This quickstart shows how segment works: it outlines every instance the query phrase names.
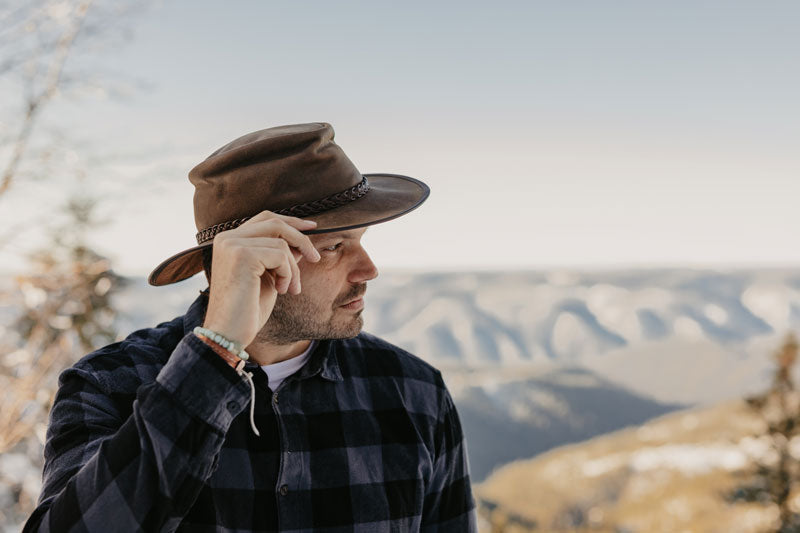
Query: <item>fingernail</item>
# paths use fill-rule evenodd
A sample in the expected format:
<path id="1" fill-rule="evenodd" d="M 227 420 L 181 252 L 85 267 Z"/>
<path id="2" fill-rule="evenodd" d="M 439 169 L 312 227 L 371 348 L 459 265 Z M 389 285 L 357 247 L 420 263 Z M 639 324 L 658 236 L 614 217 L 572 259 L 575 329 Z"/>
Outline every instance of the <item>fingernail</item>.
<path id="1" fill-rule="evenodd" d="M 316 221 L 304 219 L 303 222 L 310 224 L 317 225 L 317 223 Z"/>

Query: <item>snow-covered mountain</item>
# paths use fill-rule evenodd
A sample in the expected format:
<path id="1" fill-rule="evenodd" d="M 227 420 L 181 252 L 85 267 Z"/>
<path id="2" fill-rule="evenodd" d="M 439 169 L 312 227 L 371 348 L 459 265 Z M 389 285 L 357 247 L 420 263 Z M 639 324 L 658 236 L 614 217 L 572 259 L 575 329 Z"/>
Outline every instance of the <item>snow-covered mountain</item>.
<path id="1" fill-rule="evenodd" d="M 800 269 L 715 271 L 678 269 L 589 272 L 576 271 L 395 275 L 376 280 L 368 292 L 366 317 L 368 329 L 446 369 L 485 368 L 490 373 L 498 367 L 570 365 L 586 367 L 638 393 L 668 403 L 708 403 L 736 397 L 763 387 L 769 378 L 770 354 L 787 332 L 800 330 Z"/>
<path id="2" fill-rule="evenodd" d="M 709 341 L 721 346 L 739 346 L 757 337 L 800 327 L 800 274 L 799 270 L 757 270 L 724 272 L 685 270 L 643 270 L 596 272 L 539 272 L 396 275 L 376 280 L 371 288 L 366 312 L 371 328 L 377 333 L 442 362 L 452 359 L 475 364 L 514 363 L 547 359 L 578 363 L 614 350 L 644 342 L 672 338 Z"/>

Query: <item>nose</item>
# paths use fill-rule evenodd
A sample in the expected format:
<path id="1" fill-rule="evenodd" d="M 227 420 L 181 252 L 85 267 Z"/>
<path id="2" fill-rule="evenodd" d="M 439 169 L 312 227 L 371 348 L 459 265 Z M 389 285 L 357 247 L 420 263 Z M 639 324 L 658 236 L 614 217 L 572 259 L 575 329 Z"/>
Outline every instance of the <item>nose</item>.
<path id="1" fill-rule="evenodd" d="M 353 268 L 348 279 L 352 283 L 362 283 L 374 279 L 378 276 L 378 270 L 364 248 L 360 246 L 360 250 L 358 254 L 355 258 Z"/>

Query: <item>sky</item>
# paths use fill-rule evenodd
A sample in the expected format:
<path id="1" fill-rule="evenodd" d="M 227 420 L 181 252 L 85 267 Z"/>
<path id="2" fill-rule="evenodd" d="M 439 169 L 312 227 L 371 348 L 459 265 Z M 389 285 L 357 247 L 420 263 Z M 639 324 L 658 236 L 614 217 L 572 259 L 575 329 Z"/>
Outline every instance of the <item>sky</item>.
<path id="1" fill-rule="evenodd" d="M 102 196 L 107 221 L 92 239 L 123 274 L 145 275 L 163 259 L 195 243 L 189 170 L 220 146 L 245 133 L 282 124 L 323 121 L 333 124 L 337 141 L 361 171 L 403 174 L 422 179 L 432 188 L 429 200 L 413 213 L 369 230 L 363 241 L 379 268 L 435 270 L 684 266 L 688 267 L 800 266 L 800 174 L 800 3 L 794 2 L 676 1 L 380 2 L 155 2 L 125 21 L 131 37 L 68 63 L 77 72 L 101 69 L 117 85 L 61 96 L 48 111 L 46 125 L 62 125 L 91 151 L 89 189 Z M 12 198 L 0 199 L 0 218 L 49 209 L 77 186 L 66 183 L 56 186 L 20 184 Z"/>

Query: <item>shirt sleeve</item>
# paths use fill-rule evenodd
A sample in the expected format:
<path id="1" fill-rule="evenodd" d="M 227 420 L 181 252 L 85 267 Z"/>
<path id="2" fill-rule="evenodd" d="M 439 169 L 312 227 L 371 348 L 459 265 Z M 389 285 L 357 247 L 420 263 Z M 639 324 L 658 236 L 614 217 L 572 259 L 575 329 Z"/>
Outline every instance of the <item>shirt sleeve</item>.
<path id="1" fill-rule="evenodd" d="M 247 405 L 249 390 L 245 381 L 206 345 L 189 333 L 180 342 L 155 380 L 138 388 L 131 415 L 123 419 L 103 386 L 92 373 L 76 366 L 63 372 L 51 414 L 45 450 L 44 482 L 38 505 L 24 527 L 23 532 L 105 531 L 112 522 L 116 531 L 170 531 L 176 528 L 216 466 L 218 455 L 231 422 Z"/>
<path id="2" fill-rule="evenodd" d="M 448 391 L 444 387 L 439 417 L 435 431 L 435 454 L 433 470 L 430 482 L 426 488 L 421 531 L 429 533 L 444 532 L 473 533 L 477 532 L 477 519 L 475 505 L 470 482 L 466 443 L 456 408 Z"/>

